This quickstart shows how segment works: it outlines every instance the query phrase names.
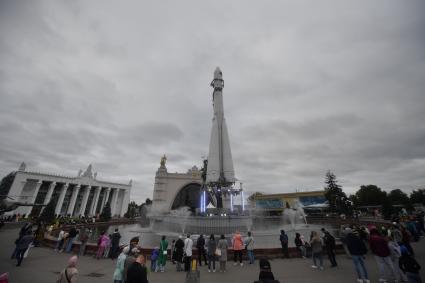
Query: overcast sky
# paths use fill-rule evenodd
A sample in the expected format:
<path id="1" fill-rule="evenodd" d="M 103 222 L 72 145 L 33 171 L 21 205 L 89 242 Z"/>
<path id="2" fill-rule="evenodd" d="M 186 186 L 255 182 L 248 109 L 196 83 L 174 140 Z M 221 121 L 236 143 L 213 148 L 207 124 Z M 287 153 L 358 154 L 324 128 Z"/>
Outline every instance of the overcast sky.
<path id="1" fill-rule="evenodd" d="M 225 83 L 224 104 L 236 174 L 249 192 L 260 191 L 265 193 L 292 192 L 298 189 L 322 189 L 327 169 L 334 172 L 346 192 L 352 192 L 364 184 L 375 184 L 385 189 L 401 188 L 410 191 L 425 184 L 425 1 L 415 1 L 245 1 L 12 1 L 0 0 L 0 175 L 5 175 L 25 161 L 30 170 L 75 175 L 91 162 L 100 179 L 122 182 L 134 181 L 131 199 L 141 202 L 152 195 L 155 171 L 164 152 L 168 158 L 167 167 L 170 172 L 184 172 L 194 165 L 201 166 L 201 156 L 207 156 L 212 115 L 212 89 L 209 85 L 216 65 L 221 67 Z"/>

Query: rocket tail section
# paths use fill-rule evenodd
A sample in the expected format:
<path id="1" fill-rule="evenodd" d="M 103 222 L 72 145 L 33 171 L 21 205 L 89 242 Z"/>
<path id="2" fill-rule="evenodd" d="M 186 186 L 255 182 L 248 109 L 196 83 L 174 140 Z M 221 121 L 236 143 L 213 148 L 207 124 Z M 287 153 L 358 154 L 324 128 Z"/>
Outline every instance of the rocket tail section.
<path id="1" fill-rule="evenodd" d="M 220 157 L 219 138 L 219 132 L 217 120 L 214 116 L 212 123 L 212 129 L 211 131 L 210 142 L 208 160 L 207 172 L 206 181 L 208 183 L 215 183 L 219 181 L 220 175 L 220 162 L 219 155 Z"/>
<path id="2" fill-rule="evenodd" d="M 223 165 L 223 170 L 224 176 L 227 182 L 231 182 L 232 183 L 236 181 L 235 178 L 235 173 L 233 165 L 233 161 L 231 152 L 229 134 L 228 136 L 228 131 L 225 118 L 224 120 L 223 118 L 222 127 L 222 137 Z"/>

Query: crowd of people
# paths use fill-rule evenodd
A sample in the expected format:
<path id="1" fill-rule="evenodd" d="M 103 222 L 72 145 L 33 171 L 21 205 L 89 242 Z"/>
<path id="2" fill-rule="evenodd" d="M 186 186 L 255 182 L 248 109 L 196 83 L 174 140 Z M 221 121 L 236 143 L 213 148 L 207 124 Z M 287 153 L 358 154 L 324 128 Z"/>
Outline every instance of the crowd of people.
<path id="1" fill-rule="evenodd" d="M 178 272 L 183 271 L 188 272 L 192 269 L 193 250 L 197 250 L 197 264 L 207 266 L 208 272 L 227 272 L 228 252 L 232 252 L 233 266 L 243 267 L 245 255 L 249 264 L 255 264 L 255 240 L 253 234 L 249 231 L 244 237 L 239 231 L 235 232 L 231 238 L 227 238 L 223 235 L 217 236 L 213 234 L 207 236 L 199 235 L 195 242 L 190 234 L 182 235 L 170 242 L 164 234 L 159 241 L 158 246 L 154 248 L 149 256 L 150 266 L 147 265 L 147 254 L 143 255 L 138 236 L 132 239 L 127 246 L 120 245 L 121 236 L 117 228 L 113 233 L 109 234 L 104 231 L 99 234 L 95 259 L 105 258 L 116 259 L 116 266 L 113 277 L 115 283 L 147 282 L 148 272 L 166 272 L 166 265 L 171 263 Z M 379 272 L 379 282 L 401 282 L 418 283 L 422 282 L 419 273 L 420 267 L 415 258 L 415 252 L 411 244 L 412 241 L 418 241 L 425 233 L 424 221 L 416 217 L 409 217 L 401 219 L 394 219 L 391 225 L 346 226 L 342 227 L 340 238 L 347 255 L 351 258 L 359 283 L 369 283 L 368 268 L 365 261 L 365 255 L 369 253 L 374 256 Z M 330 232 L 323 228 L 319 231 L 311 231 L 308 239 L 299 233 L 295 233 L 294 244 L 300 258 L 311 258 L 313 262 L 312 269 L 324 270 L 324 261 L 323 256 L 327 255 L 331 267 L 338 267 L 337 259 L 335 255 L 336 239 Z M 93 231 L 88 228 L 78 229 L 76 225 L 59 230 L 55 250 L 59 252 L 75 253 L 81 256 L 85 255 L 87 243 L 92 236 Z M 20 229 L 12 256 L 17 262 L 17 267 L 22 264 L 23 259 L 31 246 L 36 241 L 37 229 L 33 232 L 33 226 L 29 221 Z M 68 265 L 60 274 L 58 282 L 77 282 L 78 274 L 77 266 L 78 257 L 74 256 L 69 259 Z M 263 282 L 274 279 L 269 260 L 262 257 L 259 261 L 260 270 L 259 281 Z M 281 229 L 279 239 L 282 248 L 281 252 L 284 259 L 294 255 L 289 253 L 289 238 L 285 231 Z M 73 246 L 76 240 L 80 240 L 79 251 Z"/>

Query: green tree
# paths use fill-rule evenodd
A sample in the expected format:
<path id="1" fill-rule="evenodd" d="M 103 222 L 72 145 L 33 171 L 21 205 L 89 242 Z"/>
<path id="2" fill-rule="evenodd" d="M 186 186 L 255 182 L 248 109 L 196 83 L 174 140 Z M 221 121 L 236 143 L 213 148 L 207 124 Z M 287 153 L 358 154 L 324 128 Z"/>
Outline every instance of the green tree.
<path id="1" fill-rule="evenodd" d="M 111 211 L 110 204 L 108 203 L 106 203 L 99 217 L 101 222 L 107 222 L 111 220 Z"/>
<path id="2" fill-rule="evenodd" d="M 380 188 L 375 185 L 362 185 L 355 195 L 356 205 L 363 206 L 378 206 L 383 205 L 383 204 L 387 197 L 387 193 Z"/>
<path id="3" fill-rule="evenodd" d="M 410 201 L 413 205 L 416 204 L 420 204 L 425 205 L 425 189 L 417 189 L 419 190 L 414 190 L 410 195 Z"/>
<path id="4" fill-rule="evenodd" d="M 39 219 L 45 223 L 46 224 L 50 224 L 54 222 L 55 218 L 55 209 L 57 201 L 57 199 L 54 199 L 52 198 L 44 209 L 39 217 Z"/>
<path id="5" fill-rule="evenodd" d="M 393 205 L 396 204 L 400 204 L 405 206 L 409 205 L 410 201 L 408 195 L 399 189 L 395 189 L 391 191 L 390 191 L 388 195 L 388 198 Z"/>
<path id="6" fill-rule="evenodd" d="M 347 214 L 351 214 L 352 210 L 352 202 L 348 199 L 346 195 L 343 191 L 341 186 L 337 182 L 336 177 L 330 170 L 326 173 L 325 182 L 326 186 L 325 187 L 325 196 L 329 204 L 329 209 L 333 212 L 343 213 Z"/>
<path id="7" fill-rule="evenodd" d="M 137 216 L 137 212 L 139 211 L 139 206 L 133 201 L 129 203 L 127 212 L 125 213 L 124 217 L 129 218 L 133 218 Z"/>

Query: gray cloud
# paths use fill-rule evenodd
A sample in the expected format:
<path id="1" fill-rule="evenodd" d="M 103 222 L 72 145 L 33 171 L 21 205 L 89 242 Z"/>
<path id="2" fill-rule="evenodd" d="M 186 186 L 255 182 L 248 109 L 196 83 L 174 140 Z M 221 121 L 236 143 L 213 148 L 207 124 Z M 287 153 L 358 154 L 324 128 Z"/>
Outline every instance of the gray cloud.
<path id="1" fill-rule="evenodd" d="M 151 3 L 100 1 L 0 1 L 0 133 L 0 174 L 5 175 L 24 161 L 38 170 L 72 174 L 92 163 L 100 178 L 123 182 L 135 179 L 134 199 L 140 201 L 152 195 L 154 176 L 161 155 L 167 153 L 169 171 L 185 171 L 207 155 L 212 114 L 210 80 L 217 64 L 223 69 L 225 83 L 224 100 L 236 172 L 248 191 L 276 192 L 322 188 L 325 170 L 332 169 L 348 192 L 363 184 L 374 183 L 386 189 L 399 187 L 408 190 L 424 185 L 425 145 L 425 68 L 424 2 L 418 1 L 403 3 L 396 1 L 305 1 L 272 3 L 220 2 L 208 7 L 197 1 Z"/>

